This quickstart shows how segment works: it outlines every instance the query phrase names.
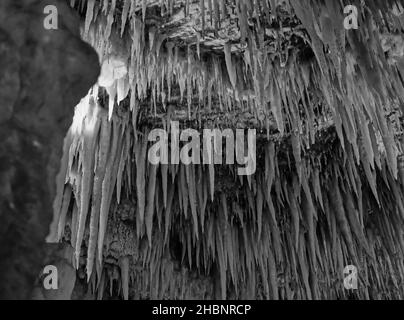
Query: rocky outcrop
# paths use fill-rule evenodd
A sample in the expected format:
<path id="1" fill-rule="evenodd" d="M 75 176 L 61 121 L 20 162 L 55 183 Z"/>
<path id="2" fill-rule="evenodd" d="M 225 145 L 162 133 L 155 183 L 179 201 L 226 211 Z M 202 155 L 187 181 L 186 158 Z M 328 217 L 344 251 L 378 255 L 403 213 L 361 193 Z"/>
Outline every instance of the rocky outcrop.
<path id="1" fill-rule="evenodd" d="M 58 170 L 64 136 L 73 117 L 74 107 L 97 79 L 99 72 L 98 58 L 94 50 L 80 39 L 79 22 L 75 13 L 61 0 L 42 1 L 38 0 L 1 0 L 0 5 L 0 188 L 0 298 L 13 299 L 27 298 L 30 294 L 34 282 L 40 271 L 46 248 L 44 243 L 52 216 L 52 202 L 55 192 L 55 177 Z M 45 29 L 44 20 L 49 16 L 43 12 L 47 5 L 53 5 L 57 10 L 57 29 Z"/>

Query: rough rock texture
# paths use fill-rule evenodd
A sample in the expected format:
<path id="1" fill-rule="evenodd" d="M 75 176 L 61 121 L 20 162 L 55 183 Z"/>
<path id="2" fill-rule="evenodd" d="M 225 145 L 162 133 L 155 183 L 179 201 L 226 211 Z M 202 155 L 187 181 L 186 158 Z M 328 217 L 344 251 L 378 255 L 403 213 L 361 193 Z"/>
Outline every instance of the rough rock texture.
<path id="1" fill-rule="evenodd" d="M 92 48 L 80 39 L 78 18 L 62 0 L 41 1 L 37 0 L 1 0 L 0 6 L 0 190 L 0 298 L 13 299 L 27 298 L 40 271 L 46 248 L 44 243 L 52 216 L 52 201 L 55 191 L 54 179 L 59 165 L 63 138 L 72 119 L 74 107 L 97 79 L 99 72 L 98 58 Z M 44 8 L 48 5 L 55 5 L 58 11 L 58 30 L 48 30 L 44 28 Z"/>

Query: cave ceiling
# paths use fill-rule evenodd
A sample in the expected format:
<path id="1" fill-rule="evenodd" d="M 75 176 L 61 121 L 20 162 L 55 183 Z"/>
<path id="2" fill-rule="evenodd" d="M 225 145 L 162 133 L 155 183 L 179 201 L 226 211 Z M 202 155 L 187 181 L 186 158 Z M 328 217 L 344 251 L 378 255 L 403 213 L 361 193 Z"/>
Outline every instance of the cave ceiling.
<path id="1" fill-rule="evenodd" d="M 110 107 L 116 95 L 119 102 L 125 99 L 132 111 L 134 105 L 140 104 L 139 113 L 148 122 L 153 121 L 157 122 L 168 114 L 172 119 L 197 121 L 201 128 L 203 123 L 225 126 L 240 127 L 253 126 L 271 135 L 290 133 L 292 128 L 311 127 L 315 131 L 329 126 L 335 119 L 335 104 L 346 105 L 355 101 L 342 101 L 339 97 L 359 81 L 366 80 L 365 90 L 370 89 L 385 96 L 387 88 L 381 88 L 383 77 L 390 81 L 387 70 L 387 63 L 393 69 L 403 64 L 402 42 L 396 31 L 401 26 L 402 18 L 396 12 L 400 7 L 379 3 L 366 3 L 359 18 L 363 26 L 357 31 L 346 33 L 343 27 L 344 15 L 339 5 L 330 1 L 308 1 L 307 9 L 294 1 L 93 1 L 71 1 L 85 20 L 83 35 L 97 49 L 102 63 L 114 56 L 127 75 L 107 90 Z M 367 64 L 372 64 L 372 60 L 377 62 L 386 72 L 375 71 L 372 76 L 367 73 Z M 373 46 L 364 59 L 360 59 L 361 51 L 368 45 Z M 375 17 L 372 25 L 364 23 L 367 14 Z M 395 113 L 396 105 L 388 108 L 387 113 Z M 294 87 L 296 92 L 290 96 L 289 87 Z M 343 129 L 337 128 L 341 138 Z M 327 51 L 318 50 L 324 45 Z M 348 75 L 347 85 L 342 85 Z M 393 70 L 393 77 L 400 77 Z M 129 98 L 129 87 L 133 94 Z M 392 90 L 402 90 L 396 86 Z M 387 22 L 387 17 L 394 17 Z M 286 116 L 282 109 L 287 109 Z"/>

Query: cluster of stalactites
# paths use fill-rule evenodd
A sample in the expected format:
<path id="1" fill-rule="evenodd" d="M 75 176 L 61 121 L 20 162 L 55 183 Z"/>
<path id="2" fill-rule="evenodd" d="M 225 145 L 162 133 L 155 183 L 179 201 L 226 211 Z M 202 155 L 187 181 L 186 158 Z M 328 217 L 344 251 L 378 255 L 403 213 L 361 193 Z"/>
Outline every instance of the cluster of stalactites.
<path id="1" fill-rule="evenodd" d="M 135 135 L 128 110 L 126 117 L 114 115 L 109 121 L 107 111 L 99 105 L 95 96 L 91 95 L 77 107 L 73 125 L 66 138 L 54 209 L 53 241 L 61 241 L 68 225 L 71 233 L 70 241 L 75 250 L 76 267 L 80 265 L 80 257 L 85 256 L 88 279 L 102 279 L 105 239 L 112 202 L 120 203 L 123 197 L 136 199 L 135 224 L 132 235 L 140 243 L 136 251 L 137 262 L 127 258 L 121 268 L 122 289 L 126 298 L 129 279 L 135 277 L 133 264 L 144 265 L 152 280 L 145 285 L 156 298 L 169 294 L 167 284 L 174 280 L 173 269 L 162 262 L 170 252 L 170 239 L 177 238 L 182 246 L 182 266 L 208 277 L 215 265 L 219 271 L 221 298 L 227 298 L 230 291 L 240 297 L 248 291 L 263 298 L 330 298 L 345 297 L 341 270 L 348 264 L 354 264 L 364 272 L 358 295 L 362 298 L 374 297 L 373 290 L 390 297 L 403 297 L 399 284 L 404 280 L 403 256 L 404 248 L 402 229 L 404 218 L 404 199 L 403 195 L 404 167 L 401 159 L 399 180 L 392 175 L 387 158 L 375 154 L 375 161 L 380 164 L 373 169 L 357 163 L 354 148 L 348 144 L 343 150 L 340 144 L 321 155 L 310 153 L 302 154 L 294 141 L 295 136 L 290 137 L 291 154 L 281 156 L 277 143 L 263 141 L 264 154 L 255 176 L 237 177 L 237 166 L 166 164 L 152 165 L 146 156 L 150 143 L 146 132 Z M 295 159 L 288 165 L 280 164 L 280 156 Z M 98 290 L 104 290 L 105 278 Z M 258 283 L 263 291 L 255 291 Z"/>
<path id="2" fill-rule="evenodd" d="M 292 0 L 290 4 L 308 34 L 315 59 L 308 62 L 297 61 L 297 55 L 291 55 L 287 64 L 282 67 L 273 60 L 273 56 L 265 53 L 265 46 L 255 41 L 248 41 L 245 51 L 236 55 L 229 44 L 224 45 L 222 58 L 213 56 L 203 60 L 199 59 L 199 51 L 189 47 L 183 50 L 163 35 L 158 28 L 147 28 L 144 21 L 148 2 L 124 1 L 121 15 L 121 25 L 117 27 L 116 1 L 88 1 L 83 35 L 99 52 L 102 68 L 99 85 L 106 88 L 109 95 L 109 113 L 111 118 L 114 107 L 129 95 L 130 107 L 135 119 L 140 107 L 139 101 L 150 101 L 149 105 L 156 110 L 157 102 L 165 106 L 171 101 L 172 88 L 179 87 L 181 99 L 187 99 L 189 117 L 193 112 L 193 97 L 197 96 L 201 105 L 211 110 L 212 97 L 218 97 L 219 110 L 252 110 L 267 131 L 274 121 L 281 135 L 294 133 L 298 135 L 296 142 L 300 148 L 309 148 L 315 141 L 315 131 L 330 120 L 334 123 L 343 146 L 348 143 L 354 147 L 356 161 L 367 162 L 371 168 L 375 168 L 374 153 L 382 152 L 387 155 L 391 172 L 397 177 L 396 155 L 401 151 L 394 135 L 402 130 L 399 118 L 404 97 L 403 76 L 404 57 L 396 54 L 395 59 L 385 60 L 389 37 L 379 35 L 381 31 L 386 31 L 386 23 L 379 15 L 378 10 L 385 9 L 386 3 L 380 6 L 366 2 L 360 9 L 361 28 L 357 31 L 343 29 L 344 10 L 334 1 L 317 2 L 310 0 L 310 5 L 304 6 L 298 1 Z M 242 25 L 258 14 L 269 21 L 275 12 L 272 1 L 258 1 L 258 8 L 252 8 L 250 2 L 238 0 L 233 3 L 240 28 L 241 39 L 255 39 L 250 28 Z M 392 31 L 400 29 L 404 15 L 397 5 L 388 11 L 382 17 L 391 19 L 387 25 Z M 205 4 L 207 11 L 200 9 L 201 15 L 211 12 L 213 21 L 217 20 L 216 4 L 221 18 L 229 14 L 228 4 L 217 0 L 212 8 L 203 1 L 197 5 Z M 180 1 L 164 2 L 160 6 L 179 5 Z M 321 108 L 317 108 L 312 96 L 320 98 Z M 171 10 L 161 10 L 169 15 Z M 125 25 L 129 32 L 125 33 Z"/>
<path id="3" fill-rule="evenodd" d="M 96 87 L 77 107 L 74 122 L 66 138 L 54 209 L 53 241 L 63 238 L 66 223 L 70 225 L 76 262 L 78 267 L 87 223 L 88 234 L 86 266 L 88 278 L 101 278 L 105 236 L 111 201 L 120 201 L 123 194 L 137 198 L 136 223 L 136 237 L 148 239 L 149 247 L 138 250 L 150 250 L 142 255 L 152 274 L 160 274 L 158 287 L 170 280 L 170 273 L 161 270 L 170 235 L 175 234 L 180 239 L 189 267 L 205 275 L 215 263 L 219 269 L 223 299 L 230 287 L 239 292 L 245 290 L 243 283 L 262 284 L 264 298 L 332 298 L 345 295 L 340 277 L 344 266 L 353 262 L 365 270 L 364 289 L 358 293 L 365 299 L 374 295 L 369 291 L 374 288 L 387 295 L 391 292 L 387 284 L 392 283 L 397 297 L 403 297 L 398 285 L 404 280 L 402 223 L 404 213 L 402 184 L 404 176 L 402 158 L 396 158 L 403 151 L 396 134 L 401 131 L 400 115 L 404 94 L 402 61 L 399 54 L 393 60 L 386 60 L 377 27 L 384 23 L 375 16 L 357 32 L 347 32 L 341 28 L 343 16 L 330 0 L 319 6 L 303 6 L 297 1 L 290 2 L 310 37 L 310 43 L 316 58 L 306 64 L 292 59 L 283 68 L 261 52 L 256 44 L 249 42 L 249 48 L 241 58 L 232 53 L 230 45 L 224 45 L 223 61 L 217 58 L 206 61 L 199 60 L 198 53 L 189 48 L 184 52 L 155 31 L 147 30 L 144 23 L 145 5 L 141 15 L 131 1 L 124 2 L 121 25 L 130 27 L 130 35 L 120 34 L 114 25 L 116 1 L 87 1 L 87 16 L 83 34 L 97 49 L 104 69 L 97 85 L 105 87 L 109 95 L 109 114 L 99 103 Z M 263 111 L 267 117 L 272 116 L 281 134 L 290 134 L 294 164 L 289 169 L 291 177 L 285 180 L 278 165 L 277 150 L 269 141 L 265 155 L 264 171 L 241 179 L 244 197 L 230 201 L 224 192 L 215 193 L 215 166 L 151 165 L 147 160 L 147 134 L 138 132 L 137 116 L 139 100 L 150 99 L 153 104 L 170 101 L 171 87 L 178 85 L 182 94 L 190 102 L 195 91 L 208 108 L 213 93 L 217 94 L 223 110 L 240 107 Z M 334 123 L 341 146 L 339 155 L 325 167 L 320 168 L 315 157 L 309 157 L 309 150 L 315 141 L 320 116 Z M 117 117 L 114 108 L 130 93 L 130 111 L 123 117 Z M 313 92 L 323 97 L 322 114 L 316 109 L 312 100 Z M 165 241 L 152 241 L 156 230 L 162 231 Z M 245 92 L 243 78 L 251 78 L 249 92 Z M 252 11 L 244 10 L 239 15 L 248 15 Z M 401 23 L 402 17 L 398 20 L 393 18 L 391 23 Z M 281 284 L 281 273 L 288 281 Z M 245 1 L 237 1 L 238 5 L 247 5 Z M 390 253 L 398 254 L 393 260 Z"/>

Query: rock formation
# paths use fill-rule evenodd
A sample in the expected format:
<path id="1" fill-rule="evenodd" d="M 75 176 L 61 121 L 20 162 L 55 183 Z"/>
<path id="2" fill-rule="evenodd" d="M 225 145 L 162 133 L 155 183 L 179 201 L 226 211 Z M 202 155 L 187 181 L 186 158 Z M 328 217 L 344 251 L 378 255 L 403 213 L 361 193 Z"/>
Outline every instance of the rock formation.
<path id="1" fill-rule="evenodd" d="M 14 299 L 28 298 L 34 285 L 35 280 L 43 267 L 46 249 L 45 240 L 52 217 L 52 202 L 55 195 L 55 177 L 58 170 L 61 156 L 63 139 L 72 121 L 75 106 L 98 78 L 99 70 L 98 58 L 94 50 L 80 38 L 78 16 L 64 1 L 14 0 L 5 0 L 0 2 L 0 178 L 0 298 Z M 48 30 L 44 28 L 44 8 L 48 5 L 55 5 L 58 11 L 58 30 Z"/>

